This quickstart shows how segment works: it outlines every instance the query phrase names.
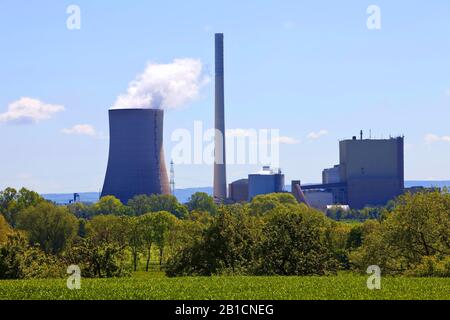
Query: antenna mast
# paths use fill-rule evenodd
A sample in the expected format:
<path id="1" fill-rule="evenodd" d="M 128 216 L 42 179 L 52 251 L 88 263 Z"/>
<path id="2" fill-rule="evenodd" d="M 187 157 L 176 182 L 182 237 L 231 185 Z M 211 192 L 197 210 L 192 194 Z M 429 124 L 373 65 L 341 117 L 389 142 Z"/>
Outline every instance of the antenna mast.
<path id="1" fill-rule="evenodd" d="M 170 190 L 172 195 L 174 195 L 175 191 L 175 181 L 174 168 L 174 164 L 173 160 L 171 160 L 170 165 Z"/>

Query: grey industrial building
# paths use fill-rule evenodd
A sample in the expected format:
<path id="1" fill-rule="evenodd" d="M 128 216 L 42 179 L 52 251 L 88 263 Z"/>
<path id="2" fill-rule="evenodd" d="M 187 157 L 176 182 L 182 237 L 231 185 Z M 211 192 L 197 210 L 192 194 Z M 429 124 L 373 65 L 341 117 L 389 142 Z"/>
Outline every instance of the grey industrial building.
<path id="1" fill-rule="evenodd" d="M 400 137 L 385 139 L 357 139 L 354 137 L 352 139 L 340 141 L 339 146 L 339 165 L 329 169 L 325 169 L 322 174 L 323 178 L 322 184 L 302 186 L 302 190 L 311 190 L 315 189 L 333 193 L 333 204 L 347 204 L 352 208 L 359 209 L 369 206 L 385 205 L 389 201 L 400 195 L 404 192 L 404 138 Z M 339 172 L 338 179 L 336 173 Z"/>
<path id="2" fill-rule="evenodd" d="M 251 201 L 256 195 L 284 192 L 284 174 L 281 173 L 281 170 L 274 170 L 267 166 L 264 166 L 262 171 L 257 173 L 248 175 L 248 200 Z"/>
<path id="3" fill-rule="evenodd" d="M 229 195 L 229 199 L 233 202 L 239 203 L 248 201 L 249 187 L 248 179 L 240 179 L 238 180 L 233 182 L 229 184 L 229 189 L 228 193 Z"/>
<path id="4" fill-rule="evenodd" d="M 106 174 L 101 196 L 112 195 L 125 204 L 136 195 L 169 194 L 169 183 L 164 159 L 163 144 L 163 120 L 164 114 L 163 110 L 153 109 L 110 109 L 109 114 L 110 136 L 109 156 Z"/>

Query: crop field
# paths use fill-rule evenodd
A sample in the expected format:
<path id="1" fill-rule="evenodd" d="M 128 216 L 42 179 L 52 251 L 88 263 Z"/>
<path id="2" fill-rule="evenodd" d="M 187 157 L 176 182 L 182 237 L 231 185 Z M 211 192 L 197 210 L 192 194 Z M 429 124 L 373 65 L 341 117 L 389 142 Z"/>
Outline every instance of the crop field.
<path id="1" fill-rule="evenodd" d="M 0 299 L 101 299 L 178 300 L 191 299 L 196 300 L 211 299 L 215 300 L 256 299 L 266 299 L 271 300 L 284 299 L 288 300 L 333 299 L 450 299 L 450 278 L 422 278 L 388 277 L 382 278 L 382 289 L 373 291 L 367 289 L 366 283 L 367 277 L 353 274 L 342 274 L 337 276 L 321 277 L 254 277 L 236 276 L 202 277 L 168 278 L 158 273 L 143 273 L 139 272 L 128 278 L 104 279 L 82 279 L 81 290 L 67 290 L 65 279 L 38 280 L 0 280 Z"/>

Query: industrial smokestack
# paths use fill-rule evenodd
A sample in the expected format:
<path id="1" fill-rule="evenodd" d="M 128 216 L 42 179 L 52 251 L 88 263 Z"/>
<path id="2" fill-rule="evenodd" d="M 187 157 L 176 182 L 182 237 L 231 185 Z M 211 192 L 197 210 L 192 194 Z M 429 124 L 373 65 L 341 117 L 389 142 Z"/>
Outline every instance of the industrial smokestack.
<path id="1" fill-rule="evenodd" d="M 164 111 L 156 109 L 110 109 L 109 114 L 110 136 L 109 156 L 106 175 L 101 196 L 112 195 L 125 204 L 136 195 L 170 194 L 168 178 L 164 159 L 163 144 L 163 123 Z"/>
<path id="2" fill-rule="evenodd" d="M 226 184 L 225 141 L 225 130 L 224 107 L 224 65 L 223 34 L 215 34 L 215 151 L 214 174 L 214 191 L 213 189 L 214 198 L 219 201 L 223 201 L 227 197 Z"/>

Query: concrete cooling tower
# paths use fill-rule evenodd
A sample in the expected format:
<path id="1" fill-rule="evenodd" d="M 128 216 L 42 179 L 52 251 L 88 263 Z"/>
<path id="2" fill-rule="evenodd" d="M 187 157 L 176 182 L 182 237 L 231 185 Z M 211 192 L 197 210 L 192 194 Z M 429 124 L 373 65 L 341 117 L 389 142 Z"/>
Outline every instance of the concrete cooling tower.
<path id="1" fill-rule="evenodd" d="M 163 144 L 163 125 L 164 111 L 157 109 L 110 109 L 109 114 L 110 136 L 109 156 L 106 174 L 101 196 L 112 195 L 119 199 L 125 204 L 136 195 L 170 194 L 169 183 L 164 159 Z"/>

